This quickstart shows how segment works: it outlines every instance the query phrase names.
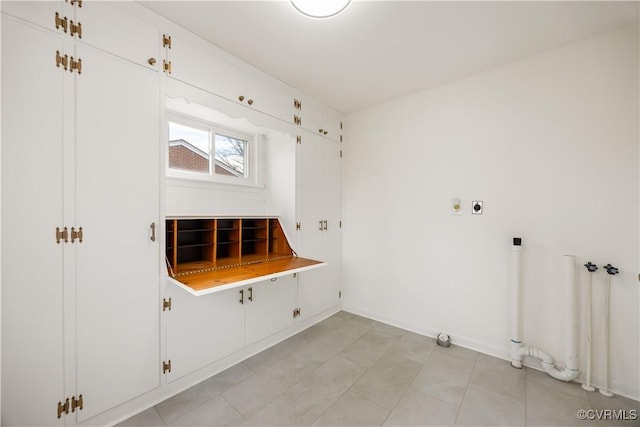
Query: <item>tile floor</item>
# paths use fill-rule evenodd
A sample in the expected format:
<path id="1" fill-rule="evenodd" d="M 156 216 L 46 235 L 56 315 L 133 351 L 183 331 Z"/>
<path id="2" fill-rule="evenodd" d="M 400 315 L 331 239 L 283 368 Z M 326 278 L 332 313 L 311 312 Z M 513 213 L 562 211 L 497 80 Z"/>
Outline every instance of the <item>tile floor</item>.
<path id="1" fill-rule="evenodd" d="M 221 426 L 236 425 L 259 426 L 506 426 L 640 425 L 640 420 L 579 420 L 576 414 L 580 410 L 634 410 L 640 413 L 640 403 L 620 397 L 606 398 L 597 393 L 587 393 L 576 383 L 562 383 L 536 370 L 512 368 L 508 362 L 456 346 L 445 348 L 437 346 L 435 340 L 342 311 L 283 342 L 252 357 L 120 424 L 124 426 Z"/>

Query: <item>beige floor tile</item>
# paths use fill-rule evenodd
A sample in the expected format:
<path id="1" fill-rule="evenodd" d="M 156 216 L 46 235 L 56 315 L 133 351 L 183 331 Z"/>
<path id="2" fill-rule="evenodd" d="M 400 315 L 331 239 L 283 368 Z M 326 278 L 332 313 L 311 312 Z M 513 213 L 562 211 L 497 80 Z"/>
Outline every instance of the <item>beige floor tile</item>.
<path id="1" fill-rule="evenodd" d="M 244 419 L 223 397 L 217 396 L 190 411 L 167 425 L 174 426 L 204 427 L 219 426 L 234 426 L 243 423 Z"/>
<path id="2" fill-rule="evenodd" d="M 409 388 L 395 407 L 386 421 L 384 426 L 452 426 L 454 422 L 458 410 L 456 406 L 445 403 L 434 397 L 421 391 Z"/>
<path id="3" fill-rule="evenodd" d="M 258 372 L 289 356 L 290 354 L 289 349 L 281 345 L 276 345 L 261 352 L 243 361 L 242 363 L 253 371 Z"/>
<path id="4" fill-rule="evenodd" d="M 468 388 L 466 392 L 457 417 L 455 423 L 456 426 L 525 426 L 525 399 L 524 395 L 516 397 L 506 394 L 500 393 L 471 384 Z"/>
<path id="5" fill-rule="evenodd" d="M 392 410 L 419 372 L 423 365 L 410 359 L 400 357 L 395 354 L 390 357 L 384 357 L 379 360 L 352 386 L 351 390 L 387 409 Z"/>
<path id="6" fill-rule="evenodd" d="M 247 419 L 242 424 L 248 426 L 309 426 L 318 418 L 289 397 L 282 395 Z"/>
<path id="7" fill-rule="evenodd" d="M 390 412 L 368 399 L 356 393 L 349 391 L 327 409 L 317 420 L 313 425 L 316 426 L 380 426 L 385 422 Z"/>
<path id="8" fill-rule="evenodd" d="M 595 426 L 597 422 L 590 420 L 580 420 L 577 414 L 579 410 L 587 410 L 591 409 L 591 405 L 588 400 L 579 398 L 554 388 L 542 385 L 535 382 L 528 381 L 527 386 L 526 409 L 526 421 L 527 425 L 538 426 Z"/>
<path id="9" fill-rule="evenodd" d="M 325 334 L 334 330 L 345 321 L 341 316 L 334 315 L 310 327 L 303 331 L 298 334 L 301 337 L 308 340 L 313 340 L 318 338 Z"/>
<path id="10" fill-rule="evenodd" d="M 312 373 L 293 386 L 286 394 L 315 415 L 319 416 L 330 406 L 350 387 L 355 383 L 365 370 L 365 368 L 347 359 L 339 357 L 335 357 L 317 369 Z"/>
<path id="11" fill-rule="evenodd" d="M 594 413 L 598 426 L 633 426 L 640 427 L 640 402 L 625 398 L 621 396 L 607 397 L 604 396 L 598 391 L 587 393 L 588 397 L 593 409 L 600 412 Z"/>
<path id="12" fill-rule="evenodd" d="M 445 353 L 434 351 L 413 382 L 411 387 L 429 394 L 441 400 L 446 403 L 457 406 L 461 403 L 466 389 L 469 383 L 475 362 L 464 358 L 448 357 Z"/>
<path id="13" fill-rule="evenodd" d="M 403 329 L 383 323 L 377 322 L 373 325 L 372 330 L 386 336 L 391 337 L 400 337 L 404 335 L 407 331 Z"/>
<path id="14" fill-rule="evenodd" d="M 557 380 L 549 375 L 545 372 L 530 368 L 524 368 L 527 373 L 527 381 L 552 388 L 572 396 L 582 399 L 588 399 L 587 392 L 583 390 L 580 384 L 576 382 L 568 382 Z"/>
<path id="15" fill-rule="evenodd" d="M 226 370 L 172 397 L 162 402 L 155 407 L 157 411 L 165 423 L 169 423 L 206 401 L 220 394 L 245 380 L 253 375 L 252 371 L 242 364 L 237 364 Z"/>
<path id="16" fill-rule="evenodd" d="M 460 358 L 467 361 L 475 362 L 475 361 L 479 354 L 478 352 L 453 344 L 449 347 L 445 347 L 436 345 L 433 353 L 446 355 L 450 357 Z"/>
<path id="17" fill-rule="evenodd" d="M 270 403 L 286 391 L 294 384 L 311 373 L 313 369 L 310 366 L 297 361 L 290 356 L 274 364 L 269 368 L 258 373 L 223 393 L 224 398 L 239 412 L 245 417 L 249 417 Z"/>
<path id="18" fill-rule="evenodd" d="M 337 331 L 332 331 L 326 333 L 319 337 L 309 342 L 309 344 L 294 351 L 291 354 L 295 359 L 303 363 L 316 367 L 321 365 L 336 355 L 355 340 L 355 338 Z"/>
<path id="19" fill-rule="evenodd" d="M 129 427 L 156 427 L 165 425 L 162 419 L 154 407 L 140 413 L 135 416 L 128 419 L 116 425 L 116 426 Z"/>
<path id="20" fill-rule="evenodd" d="M 526 393 L 526 371 L 523 369 L 517 369 L 512 367 L 509 361 L 502 360 L 491 356 L 480 354 L 477 359 L 470 383 L 495 392 L 512 396 L 524 401 Z"/>
<path id="21" fill-rule="evenodd" d="M 353 317 L 346 320 L 340 325 L 335 329 L 338 331 L 356 338 L 360 337 L 372 328 L 373 323 L 371 322 L 362 321 L 361 318 Z"/>
<path id="22" fill-rule="evenodd" d="M 411 332 L 407 332 L 397 340 L 384 356 L 394 355 L 398 355 L 415 361 L 424 364 L 436 347 L 436 341 L 432 338 L 424 336 Z"/>

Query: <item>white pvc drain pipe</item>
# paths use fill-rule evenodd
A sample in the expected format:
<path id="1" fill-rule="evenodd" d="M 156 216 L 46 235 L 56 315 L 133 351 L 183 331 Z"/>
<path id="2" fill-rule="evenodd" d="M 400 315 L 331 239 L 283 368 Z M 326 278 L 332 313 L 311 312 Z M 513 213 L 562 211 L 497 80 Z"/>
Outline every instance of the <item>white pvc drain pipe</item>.
<path id="1" fill-rule="evenodd" d="M 524 357 L 533 357 L 539 359 L 544 370 L 552 377 L 563 381 L 570 381 L 576 379 L 579 373 L 577 347 L 577 304 L 575 278 L 575 255 L 563 255 L 564 278 L 563 283 L 563 296 L 566 302 L 566 319 L 565 328 L 567 360 L 565 368 L 557 368 L 551 356 L 542 350 L 526 346 L 522 343 L 521 326 L 521 247 L 522 240 L 514 237 L 512 259 L 512 274 L 511 278 L 513 287 L 513 319 L 511 345 L 512 349 L 511 356 L 512 367 L 521 368 Z"/>

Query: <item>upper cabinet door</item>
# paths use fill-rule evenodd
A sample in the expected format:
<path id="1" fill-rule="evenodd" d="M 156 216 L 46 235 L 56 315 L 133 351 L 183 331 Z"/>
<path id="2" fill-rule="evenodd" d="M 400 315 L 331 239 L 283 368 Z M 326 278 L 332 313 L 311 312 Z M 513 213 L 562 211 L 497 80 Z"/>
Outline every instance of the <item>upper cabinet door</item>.
<path id="1" fill-rule="evenodd" d="M 74 36 L 77 40 L 121 57 L 148 68 L 158 70 L 162 70 L 162 59 L 160 53 L 162 42 L 159 32 L 156 28 L 120 9 L 111 2 L 91 0 L 85 0 L 80 8 L 76 9 L 75 31 Z"/>
<path id="2" fill-rule="evenodd" d="M 171 35 L 171 48 L 167 51 L 167 56 L 171 69 L 169 76 L 239 104 L 247 108 L 261 112 L 289 123 L 293 122 L 294 107 L 292 95 L 251 75 L 239 67 L 228 62 L 217 56 L 205 46 L 199 46 L 179 35 Z"/>
<path id="3" fill-rule="evenodd" d="M 317 135 L 336 141 L 341 142 L 340 137 L 342 133 L 341 119 L 338 113 L 331 111 L 326 107 L 312 99 L 305 98 L 301 100 L 301 107 L 298 113 L 302 120 L 302 127 Z"/>
<path id="4" fill-rule="evenodd" d="M 75 19 L 74 13 L 76 9 L 67 2 L 59 0 L 54 1 L 2 1 L 0 6 L 3 13 L 6 13 L 25 20 L 46 29 L 57 32 L 69 34 L 69 21 Z"/>

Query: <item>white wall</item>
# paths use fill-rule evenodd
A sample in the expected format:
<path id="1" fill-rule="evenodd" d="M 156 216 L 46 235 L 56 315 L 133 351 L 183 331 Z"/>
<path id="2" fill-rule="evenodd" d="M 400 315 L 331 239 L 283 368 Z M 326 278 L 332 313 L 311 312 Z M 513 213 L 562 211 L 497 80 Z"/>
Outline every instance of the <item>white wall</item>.
<path id="1" fill-rule="evenodd" d="M 582 264 L 591 261 L 601 266 L 610 262 L 621 270 L 612 285 L 611 354 L 611 390 L 639 399 L 639 288 L 638 284 L 639 230 L 638 28 L 632 27 L 578 43 L 351 115 L 347 118 L 344 170 L 345 211 L 343 272 L 344 308 L 429 335 L 446 330 L 461 345 L 503 357 L 508 354 L 510 312 L 509 265 L 512 236 L 524 238 L 524 343 L 544 349 L 564 364 L 565 358 L 561 323 L 563 303 L 555 297 L 560 294 L 563 254 L 576 254 L 582 306 L 586 276 Z M 594 278 L 594 298 L 601 302 L 605 275 L 601 268 Z M 602 348 L 594 353 L 594 383 L 600 385 Z M 451 216 L 450 200 L 462 198 L 464 215 Z M 484 200 L 485 212 L 482 216 L 471 215 L 471 200 Z M 594 326 L 595 342 L 603 337 L 599 323 Z M 595 320 L 603 307 L 596 305 Z"/>

